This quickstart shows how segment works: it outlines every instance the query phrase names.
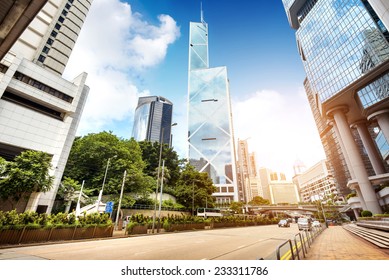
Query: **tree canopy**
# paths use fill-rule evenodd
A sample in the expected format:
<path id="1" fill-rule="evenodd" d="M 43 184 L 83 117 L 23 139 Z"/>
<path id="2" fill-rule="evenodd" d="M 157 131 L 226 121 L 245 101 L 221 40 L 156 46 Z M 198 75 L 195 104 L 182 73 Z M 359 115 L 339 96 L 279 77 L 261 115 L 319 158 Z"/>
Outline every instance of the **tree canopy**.
<path id="1" fill-rule="evenodd" d="M 15 157 L 14 161 L 7 162 L 3 159 L 0 160 L 0 170 L 1 174 L 0 185 L 0 195 L 3 200 L 7 200 L 10 199 L 16 202 L 34 192 L 48 192 L 52 187 L 54 177 L 49 175 L 49 171 L 51 167 L 51 157 L 49 154 L 39 151 L 28 150 L 23 152 L 18 156 Z"/>
<path id="2" fill-rule="evenodd" d="M 126 192 L 144 193 L 150 191 L 149 189 L 154 185 L 153 178 L 144 173 L 146 165 L 142 158 L 142 151 L 139 145 L 134 139 L 126 140 L 118 137 L 109 132 L 104 131 L 96 134 L 89 134 L 83 137 L 77 137 L 73 144 L 63 176 L 79 181 L 85 180 L 85 190 L 94 190 L 93 194 L 97 195 L 102 187 L 106 171 L 107 171 L 106 180 L 104 184 L 104 194 L 119 194 L 122 183 L 124 170 L 127 170 L 127 174 L 125 188 Z"/>
<path id="3" fill-rule="evenodd" d="M 185 206 L 186 207 L 194 210 L 200 207 L 215 207 L 215 200 L 212 194 L 217 190 L 212 181 L 208 176 L 208 174 L 206 173 L 196 171 L 192 165 L 188 164 L 184 166 L 176 187 L 176 194 L 177 202 Z"/>
<path id="4" fill-rule="evenodd" d="M 269 205 L 270 203 L 270 201 L 260 196 L 256 196 L 247 204 L 254 205 Z"/>

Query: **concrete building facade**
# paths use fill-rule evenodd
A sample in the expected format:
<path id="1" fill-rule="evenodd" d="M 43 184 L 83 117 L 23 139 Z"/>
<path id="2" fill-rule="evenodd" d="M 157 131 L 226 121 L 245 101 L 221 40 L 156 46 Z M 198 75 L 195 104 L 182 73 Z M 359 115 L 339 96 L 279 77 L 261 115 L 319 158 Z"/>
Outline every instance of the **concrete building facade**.
<path id="1" fill-rule="evenodd" d="M 261 167 L 259 170 L 259 177 L 263 194 L 263 198 L 269 200 L 271 204 L 287 203 L 294 204 L 300 202 L 299 194 L 298 189 L 295 183 L 291 181 L 286 180 L 286 177 L 284 173 L 273 172 L 273 171 L 267 168 Z"/>
<path id="2" fill-rule="evenodd" d="M 82 73 L 69 82 L 61 77 L 91 4 L 89 0 L 82 1 L 64 0 L 49 0 L 43 7 L 12 46 L 0 63 L 0 155 L 6 159 L 11 160 L 23 151 L 28 149 L 46 152 L 52 156 L 50 175 L 54 175 L 54 181 L 51 191 L 44 193 L 32 193 L 26 204 L 20 206 L 19 211 L 30 210 L 42 213 L 50 213 L 76 132 L 89 90 L 86 84 L 87 73 Z"/>
<path id="3" fill-rule="evenodd" d="M 325 202 L 330 199 L 335 201 L 344 202 L 344 198 L 338 193 L 337 189 L 336 182 L 329 169 L 326 160 L 322 160 L 313 166 L 309 168 L 304 172 L 298 175 L 293 178 L 295 182 L 299 189 L 300 197 L 302 202 L 312 202 L 318 200 Z"/>
<path id="4" fill-rule="evenodd" d="M 283 0 L 290 26 L 296 30 L 297 45 L 307 76 L 307 81 L 311 91 L 311 95 L 319 113 L 326 121 L 322 132 L 332 130 L 334 138 L 337 141 L 350 177 L 347 182 L 347 187 L 357 193 L 363 209 L 376 213 L 383 213 L 376 192 L 376 188 L 389 182 L 389 175 L 386 163 L 388 159 L 384 151 L 389 139 L 389 62 L 388 1 L 381 0 Z M 381 134 L 382 146 L 377 146 L 376 136 L 372 137 L 371 131 L 375 131 L 376 135 Z M 373 174 L 369 173 L 369 164 L 372 168 Z"/>
<path id="5" fill-rule="evenodd" d="M 260 181 L 258 177 L 256 163 L 255 153 L 249 153 L 248 144 L 247 139 L 245 140 L 238 140 L 237 159 L 238 157 L 237 168 L 237 175 L 239 195 L 239 201 L 246 203 L 252 201 L 255 196 L 263 196 L 261 189 Z"/>

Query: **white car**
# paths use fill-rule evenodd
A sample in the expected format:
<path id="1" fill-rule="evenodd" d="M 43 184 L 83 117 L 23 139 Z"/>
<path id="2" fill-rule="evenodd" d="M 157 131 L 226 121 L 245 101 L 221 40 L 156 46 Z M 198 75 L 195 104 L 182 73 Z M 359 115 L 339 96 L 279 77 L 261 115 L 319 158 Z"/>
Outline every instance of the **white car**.
<path id="1" fill-rule="evenodd" d="M 313 221 L 312 224 L 313 227 L 321 227 L 321 223 L 318 221 Z"/>

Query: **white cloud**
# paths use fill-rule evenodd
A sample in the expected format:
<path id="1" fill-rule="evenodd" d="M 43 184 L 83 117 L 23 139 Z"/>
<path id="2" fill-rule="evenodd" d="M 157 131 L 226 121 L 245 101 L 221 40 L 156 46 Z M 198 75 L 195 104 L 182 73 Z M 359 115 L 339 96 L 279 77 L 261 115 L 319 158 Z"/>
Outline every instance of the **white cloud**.
<path id="1" fill-rule="evenodd" d="M 95 0 L 89 12 L 64 74 L 65 78 L 72 79 L 82 72 L 88 72 L 87 85 L 91 88 L 78 131 L 80 135 L 91 132 L 98 132 L 114 122 L 133 118 L 132 115 L 136 106 L 138 97 L 151 94 L 146 90 L 138 90 L 136 77 L 149 68 L 157 65 L 164 60 L 169 45 L 175 42 L 180 35 L 179 28 L 171 17 L 163 14 L 158 17 L 160 25 L 153 25 L 143 20 L 141 15 L 132 11 L 130 5 L 116 0 Z M 128 128 L 128 138 L 131 133 L 131 128 Z"/>
<path id="2" fill-rule="evenodd" d="M 258 167 L 266 167 L 271 169 L 276 172 L 284 172 L 290 180 L 293 175 L 293 165 L 297 159 L 302 160 L 308 168 L 325 157 L 320 140 L 306 96 L 302 89 L 301 89 L 292 94 L 284 95 L 272 90 L 264 90 L 258 91 L 246 100 L 233 103 L 235 135 L 236 140 L 248 138 L 249 152 L 255 152 L 257 160 Z"/>

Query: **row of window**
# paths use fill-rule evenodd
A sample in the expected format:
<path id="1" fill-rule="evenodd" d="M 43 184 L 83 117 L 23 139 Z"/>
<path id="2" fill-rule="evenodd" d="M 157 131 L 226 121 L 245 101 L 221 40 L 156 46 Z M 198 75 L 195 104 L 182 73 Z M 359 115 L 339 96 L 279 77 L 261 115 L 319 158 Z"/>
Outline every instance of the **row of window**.
<path id="1" fill-rule="evenodd" d="M 62 121 L 63 119 L 63 113 L 57 111 L 40 104 L 37 103 L 33 101 L 19 96 L 7 91 L 5 91 L 2 96 L 1 99 L 17 104 L 35 111 L 40 113 L 51 117 Z"/>
<path id="2" fill-rule="evenodd" d="M 366 67 L 373 67 L 388 59 L 389 55 L 388 43 L 379 31 L 376 24 L 372 19 L 362 4 L 357 1 L 353 1 L 353 5 L 340 0 L 327 1 L 317 2 L 318 8 L 307 17 L 298 32 L 298 37 L 306 58 L 306 67 L 310 82 L 315 89 L 320 95 L 321 102 L 323 102 L 354 81 L 362 75 L 361 67 L 366 70 Z M 365 56 L 367 52 L 369 57 Z"/>
<path id="3" fill-rule="evenodd" d="M 65 5 L 65 9 L 62 10 L 62 15 L 58 18 L 58 22 L 56 23 L 54 29 L 56 30 L 52 30 L 51 35 L 50 39 L 49 37 L 48 39 L 45 46 L 43 47 L 42 54 L 39 56 L 38 61 L 42 63 L 44 62 L 49 51 L 54 41 L 53 37 L 55 39 L 58 34 L 59 29 L 60 31 L 61 25 L 60 23 L 63 23 L 67 15 L 72 3 L 75 1 L 73 0 L 69 0 L 67 4 Z"/>
<path id="4" fill-rule="evenodd" d="M 14 77 L 16 79 L 22 82 L 30 85 L 53 96 L 54 96 L 69 103 L 72 103 L 73 99 L 74 98 L 57 90 L 38 81 L 34 79 L 19 72 L 15 72 Z"/>
<path id="5" fill-rule="evenodd" d="M 389 97 L 389 73 L 385 74 L 366 86 L 360 90 L 358 92 L 358 96 L 362 104 L 362 105 L 365 109 Z"/>

